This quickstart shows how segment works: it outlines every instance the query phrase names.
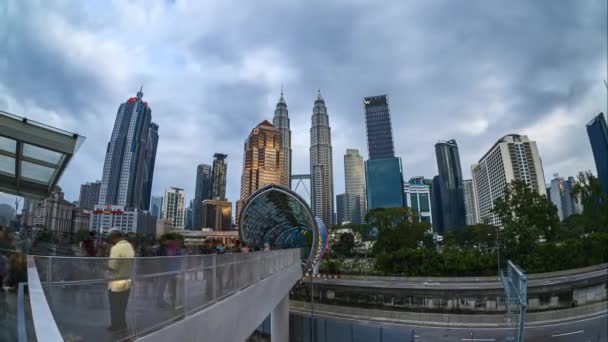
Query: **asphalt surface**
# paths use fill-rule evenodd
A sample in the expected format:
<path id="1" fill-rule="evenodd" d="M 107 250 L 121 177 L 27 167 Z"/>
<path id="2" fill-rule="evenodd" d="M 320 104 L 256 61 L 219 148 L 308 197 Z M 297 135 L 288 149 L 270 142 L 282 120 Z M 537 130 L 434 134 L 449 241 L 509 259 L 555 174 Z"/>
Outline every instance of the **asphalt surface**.
<path id="1" fill-rule="evenodd" d="M 323 278 L 313 278 L 314 284 L 322 284 L 355 287 L 361 287 L 393 289 L 491 289 L 502 289 L 501 283 L 497 281 L 477 281 L 473 280 L 459 281 L 435 281 L 431 280 L 427 281 L 415 280 L 417 281 L 393 280 L 351 279 L 345 278 L 334 279 Z M 581 273 L 558 277 L 530 279 L 528 281 L 528 287 L 550 286 L 556 284 L 569 283 L 598 278 L 604 277 L 608 277 L 608 269 L 604 269 L 585 273 Z"/>
<path id="2" fill-rule="evenodd" d="M 515 334 L 515 329 L 506 327 L 498 328 L 442 327 L 425 326 L 378 322 L 355 319 L 340 318 L 322 313 L 315 313 L 315 317 L 339 322 L 343 324 L 350 324 L 354 326 L 371 326 L 382 327 L 388 330 L 401 331 L 404 341 L 408 341 L 413 330 L 415 342 L 433 342 L 437 341 L 444 342 L 453 341 L 488 342 L 509 341 Z M 608 322 L 606 312 L 592 316 L 555 323 L 525 326 L 525 341 L 542 342 L 563 342 L 567 341 L 596 342 L 608 342 Z M 296 311 L 292 309 L 291 313 L 305 317 L 310 316 L 310 312 Z"/>

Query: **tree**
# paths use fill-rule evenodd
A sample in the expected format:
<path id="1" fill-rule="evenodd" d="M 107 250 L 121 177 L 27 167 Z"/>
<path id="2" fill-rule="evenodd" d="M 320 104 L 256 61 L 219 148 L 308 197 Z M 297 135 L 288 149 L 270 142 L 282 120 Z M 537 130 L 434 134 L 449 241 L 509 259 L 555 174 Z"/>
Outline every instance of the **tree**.
<path id="1" fill-rule="evenodd" d="M 556 208 L 546 197 L 532 190 L 529 185 L 521 181 L 516 180 L 510 183 L 507 187 L 505 194 L 497 200 L 492 211 L 499 216 L 504 226 L 499 238 L 506 248 L 507 255 L 512 257 L 525 255 L 533 251 L 542 237 L 549 242 L 553 241 L 559 235 L 558 232 L 560 226 Z"/>
<path id="2" fill-rule="evenodd" d="M 590 171 L 585 172 L 580 172 L 578 176 L 578 181 L 573 187 L 572 193 L 582 204 L 584 209 L 580 219 L 580 223 L 584 228 L 585 232 L 589 233 L 594 232 L 608 232 L 608 194 L 604 193 L 599 179 L 593 175 Z"/>
<path id="3" fill-rule="evenodd" d="M 348 258 L 352 257 L 354 248 L 356 247 L 354 235 L 351 233 L 342 233 L 339 238 L 337 242 L 332 246 L 332 256 L 339 257 Z"/>

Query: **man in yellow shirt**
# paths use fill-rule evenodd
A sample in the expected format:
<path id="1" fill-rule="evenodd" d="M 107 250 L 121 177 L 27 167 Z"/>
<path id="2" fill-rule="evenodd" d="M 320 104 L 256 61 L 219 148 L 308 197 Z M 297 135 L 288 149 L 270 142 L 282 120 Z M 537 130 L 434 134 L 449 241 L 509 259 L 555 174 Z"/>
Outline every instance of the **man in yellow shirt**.
<path id="1" fill-rule="evenodd" d="M 134 251 L 132 245 L 124 239 L 121 231 L 115 228 L 110 230 L 108 237 L 109 241 L 113 246 L 110 251 L 110 259 L 108 263 L 108 268 L 110 272 L 110 280 L 108 284 L 111 319 L 111 325 L 107 330 L 114 331 L 121 331 L 127 329 L 126 316 L 126 310 L 131 288 L 131 272 L 133 263 Z"/>

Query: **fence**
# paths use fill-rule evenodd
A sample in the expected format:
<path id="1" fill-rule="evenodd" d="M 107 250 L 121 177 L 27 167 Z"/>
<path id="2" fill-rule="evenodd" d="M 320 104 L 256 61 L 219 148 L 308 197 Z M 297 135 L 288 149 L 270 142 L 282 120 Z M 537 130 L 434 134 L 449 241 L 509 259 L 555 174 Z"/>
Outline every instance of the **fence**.
<path id="1" fill-rule="evenodd" d="M 36 267 L 41 280 L 45 296 L 64 341 L 111 341 L 137 338 L 174 322 L 217 302 L 223 298 L 285 268 L 301 262 L 299 248 L 264 252 L 166 257 L 153 257 L 124 259 L 35 256 Z M 105 328 L 110 325 L 110 310 L 108 296 L 108 283 L 117 280 L 130 282 L 128 306 L 126 314 L 128 329 L 118 332 L 110 332 Z M 111 261 L 119 272 L 109 273 L 108 266 Z"/>

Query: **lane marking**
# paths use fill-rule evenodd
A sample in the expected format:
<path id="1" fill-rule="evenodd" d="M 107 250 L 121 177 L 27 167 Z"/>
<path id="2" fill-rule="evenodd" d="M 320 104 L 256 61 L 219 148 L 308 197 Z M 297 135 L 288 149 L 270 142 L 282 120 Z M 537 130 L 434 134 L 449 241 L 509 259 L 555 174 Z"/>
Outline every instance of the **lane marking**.
<path id="1" fill-rule="evenodd" d="M 581 330 L 577 331 L 566 333 L 552 335 L 552 337 L 557 337 L 571 335 L 582 333 L 584 332 L 584 330 Z"/>
<path id="2" fill-rule="evenodd" d="M 461 341 L 495 341 L 495 339 L 485 338 L 462 338 Z"/>

